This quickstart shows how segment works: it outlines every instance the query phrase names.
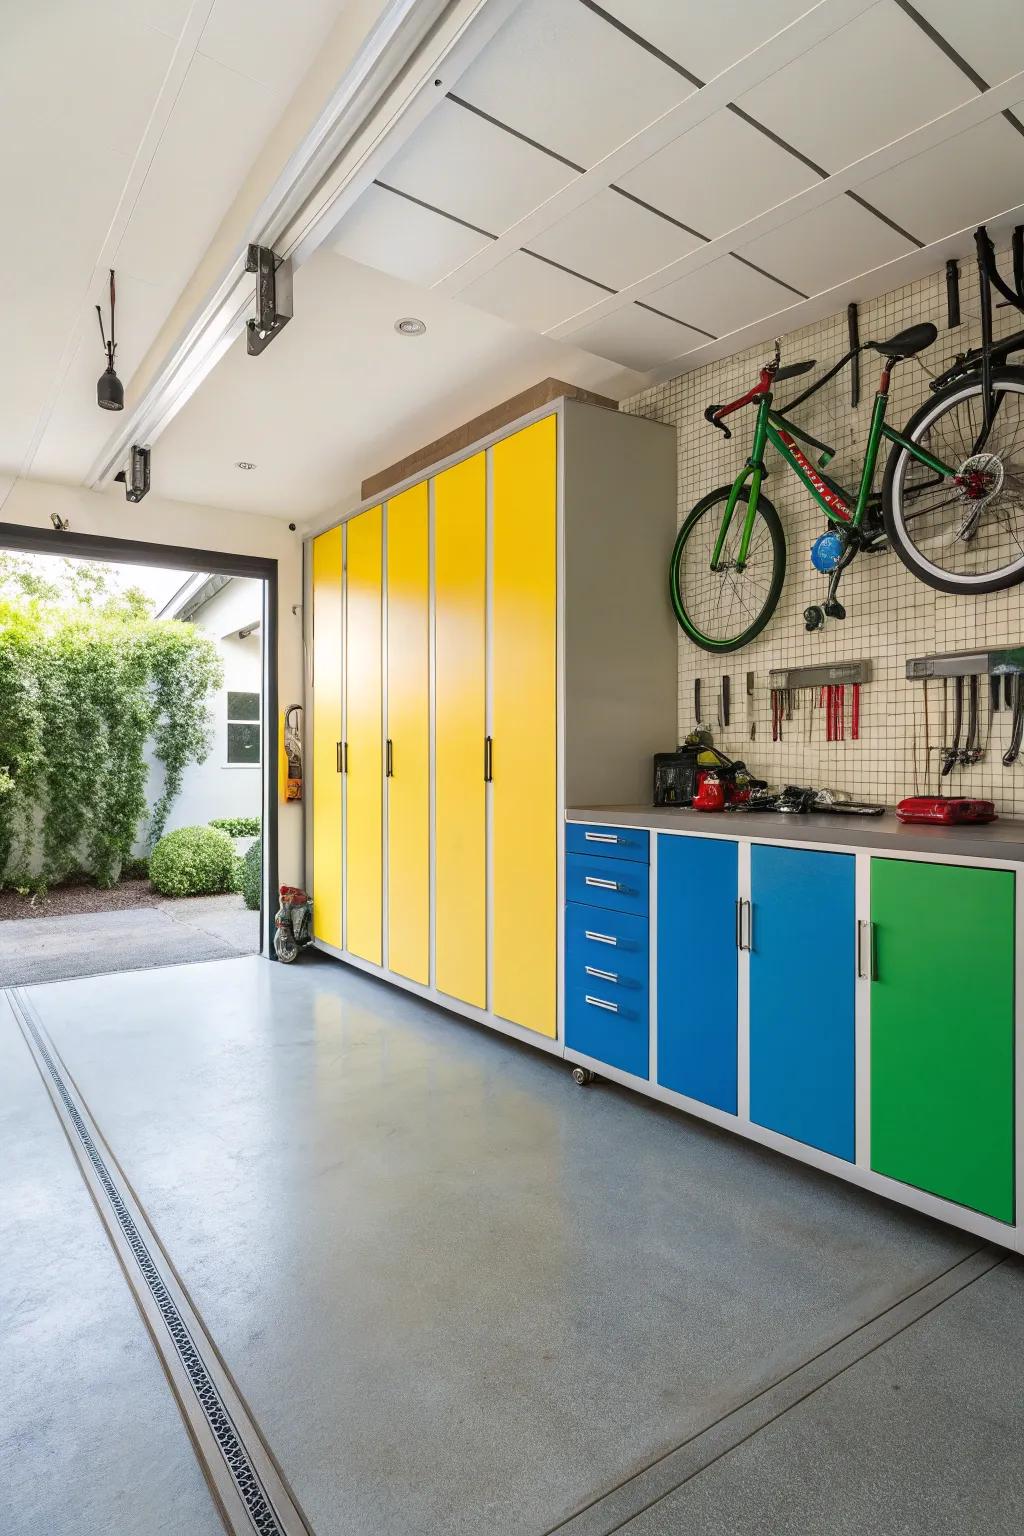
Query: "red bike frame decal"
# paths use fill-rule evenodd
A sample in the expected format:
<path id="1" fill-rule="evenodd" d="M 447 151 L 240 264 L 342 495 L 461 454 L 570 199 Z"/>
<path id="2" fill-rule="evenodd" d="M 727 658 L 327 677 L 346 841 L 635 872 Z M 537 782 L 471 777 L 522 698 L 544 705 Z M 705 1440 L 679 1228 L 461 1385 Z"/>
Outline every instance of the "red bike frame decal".
<path id="1" fill-rule="evenodd" d="M 848 522 L 851 520 L 851 508 L 844 498 L 826 484 L 797 445 L 793 437 L 786 431 L 777 427 L 776 430 L 780 439 L 786 446 L 795 461 L 803 471 L 821 499 L 840 520 Z"/>

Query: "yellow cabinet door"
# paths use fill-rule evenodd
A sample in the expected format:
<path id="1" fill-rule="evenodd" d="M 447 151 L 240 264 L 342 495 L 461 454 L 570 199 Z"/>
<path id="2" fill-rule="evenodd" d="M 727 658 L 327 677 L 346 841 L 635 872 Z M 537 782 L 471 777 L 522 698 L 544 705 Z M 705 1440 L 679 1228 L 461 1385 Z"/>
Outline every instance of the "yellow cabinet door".
<path id="1" fill-rule="evenodd" d="M 345 824 L 345 894 L 346 948 L 351 954 L 380 965 L 382 958 L 382 510 L 379 505 L 352 518 L 346 525 L 346 637 L 345 660 L 347 802 Z"/>
<path id="2" fill-rule="evenodd" d="M 315 937 L 339 950 L 342 946 L 342 823 L 341 728 L 342 712 L 342 536 L 340 526 L 318 536 L 312 543 L 312 793 L 313 921 Z"/>
<path id="3" fill-rule="evenodd" d="M 429 604 L 428 487 L 425 481 L 389 501 L 387 508 L 387 727 L 386 766 L 388 802 L 387 831 L 387 963 L 390 970 L 426 986 L 429 981 L 430 838 L 429 833 Z"/>
<path id="4" fill-rule="evenodd" d="M 492 600 L 492 879 L 493 909 L 492 1010 L 503 1018 L 552 1038 L 557 1034 L 557 687 L 556 683 L 557 497 L 557 422 L 552 415 L 510 436 L 492 448 L 493 585 Z"/>
<path id="5" fill-rule="evenodd" d="M 483 452 L 438 475 L 434 481 L 435 710 L 435 985 L 443 993 L 482 1009 L 487 1005 L 486 935 L 486 792 L 484 776 L 484 746 L 486 726 L 486 464 Z"/>

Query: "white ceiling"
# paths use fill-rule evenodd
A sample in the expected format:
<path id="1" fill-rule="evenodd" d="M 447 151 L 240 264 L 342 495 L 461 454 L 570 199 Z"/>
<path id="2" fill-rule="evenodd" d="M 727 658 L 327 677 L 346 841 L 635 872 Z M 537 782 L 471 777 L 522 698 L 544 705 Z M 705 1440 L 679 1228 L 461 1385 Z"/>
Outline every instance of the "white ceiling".
<path id="1" fill-rule="evenodd" d="M 161 437 L 153 477 L 163 494 L 302 518 L 346 498 L 366 475 L 548 373 L 616 394 L 693 367 L 939 268 L 949 254 L 969 255 L 976 223 L 1004 229 L 1024 201 L 1024 35 L 1020 0 L 540 0 L 487 0 L 511 5 L 510 19 L 449 73 L 416 127 L 363 176 L 329 245 L 296 273 L 295 319 L 258 361 L 238 342 Z M 259 148 L 346 0 L 45 0 L 13 9 L 0 62 L 0 132 L 27 148 L 2 160 L 0 187 L 22 237 L 0 254 L 0 273 L 19 300 L 6 337 L 20 363 L 0 388 L 0 462 L 51 478 L 81 478 L 111 426 L 89 403 L 102 360 L 91 308 L 110 263 L 119 267 L 121 377 L 130 376 L 187 281 Z M 393 320 L 411 312 L 429 323 L 420 342 L 397 339 Z M 247 476 L 233 468 L 239 458 L 259 465 Z M 118 91 L 96 89 L 105 71 Z"/>
<path id="2" fill-rule="evenodd" d="M 0 383 L 0 467 L 50 479 L 79 479 L 108 436 L 112 419 L 95 406 L 95 382 L 105 363 L 93 306 L 106 298 L 107 267 L 116 266 L 118 278 L 118 373 L 127 381 L 148 349 L 204 252 L 247 172 L 339 14 L 339 0 L 127 0 L 37 0 L 5 6 L 0 69 L 0 196 L 6 231 L 0 247 L 0 285 L 5 296 L 4 367 Z"/>
<path id="3" fill-rule="evenodd" d="M 967 254 L 971 225 L 1007 214 L 1024 200 L 1024 129 L 1002 113 L 1024 98 L 1024 33 L 1019 0 L 917 0 L 717 0 L 525 0 L 342 223 L 334 249 L 387 271 L 409 270 L 404 252 L 421 240 L 434 257 L 423 279 L 454 297 L 652 376 L 690 368 L 785 324 L 794 327 L 858 294 L 866 297 L 936 265 L 939 245 L 956 236 Z M 475 226 L 445 238 L 453 216 Z M 546 272 L 537 255 L 559 264 Z"/>

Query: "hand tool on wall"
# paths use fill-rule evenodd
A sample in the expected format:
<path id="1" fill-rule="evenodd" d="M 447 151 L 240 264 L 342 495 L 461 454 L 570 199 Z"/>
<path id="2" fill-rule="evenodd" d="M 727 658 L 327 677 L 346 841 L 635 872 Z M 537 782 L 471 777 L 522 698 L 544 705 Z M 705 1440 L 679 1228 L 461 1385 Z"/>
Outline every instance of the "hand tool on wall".
<path id="1" fill-rule="evenodd" d="M 960 759 L 960 742 L 963 719 L 963 709 L 964 677 L 959 675 L 954 678 L 953 728 L 951 742 L 945 749 L 942 771 L 942 777 L 948 776 L 954 766 Z"/>
<path id="2" fill-rule="evenodd" d="M 860 709 L 860 691 L 861 685 L 856 682 L 852 687 L 851 722 L 851 739 L 855 740 L 859 739 Z"/>
<path id="3" fill-rule="evenodd" d="M 1003 677 L 1004 699 L 1004 707 L 1009 710 L 1013 708 L 1015 694 L 1014 683 L 1014 675 L 1006 672 Z"/>
<path id="4" fill-rule="evenodd" d="M 746 674 L 746 714 L 749 725 L 749 739 L 754 741 L 756 734 L 755 701 L 755 673 L 749 670 Z"/>
<path id="5" fill-rule="evenodd" d="M 991 676 L 989 680 L 990 692 L 990 710 L 993 715 L 1000 711 L 1002 693 L 1000 676 L 997 674 Z"/>
<path id="6" fill-rule="evenodd" d="M 1024 732 L 1024 679 L 1019 675 L 1007 675 L 1007 681 L 1012 683 L 1012 724 L 1010 744 L 1002 759 L 1004 766 L 1012 766 L 1019 756 Z"/>
<path id="7" fill-rule="evenodd" d="M 971 674 L 968 679 L 968 720 L 966 740 L 960 755 L 960 763 L 965 766 L 970 766 L 978 762 L 982 754 L 979 742 L 979 680 L 977 674 Z"/>
<path id="8" fill-rule="evenodd" d="M 701 709 L 701 680 L 698 676 L 694 682 L 694 705 L 695 723 L 700 724 L 702 720 Z"/>
<path id="9" fill-rule="evenodd" d="M 731 687 L 730 676 L 727 674 L 722 677 L 721 690 L 722 723 L 723 727 L 728 728 L 730 721 L 730 691 Z"/>

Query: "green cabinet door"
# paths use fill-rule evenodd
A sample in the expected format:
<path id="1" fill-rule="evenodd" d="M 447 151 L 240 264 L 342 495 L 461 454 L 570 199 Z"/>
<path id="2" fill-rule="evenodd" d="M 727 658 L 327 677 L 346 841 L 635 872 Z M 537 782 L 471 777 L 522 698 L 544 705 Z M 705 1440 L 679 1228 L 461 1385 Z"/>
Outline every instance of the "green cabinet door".
<path id="1" fill-rule="evenodd" d="M 1009 1223 L 1014 1217 L 1014 881 L 1012 872 L 875 858 L 871 870 L 871 909 L 875 932 L 875 976 L 871 989 L 871 1165 L 875 1171 Z"/>

